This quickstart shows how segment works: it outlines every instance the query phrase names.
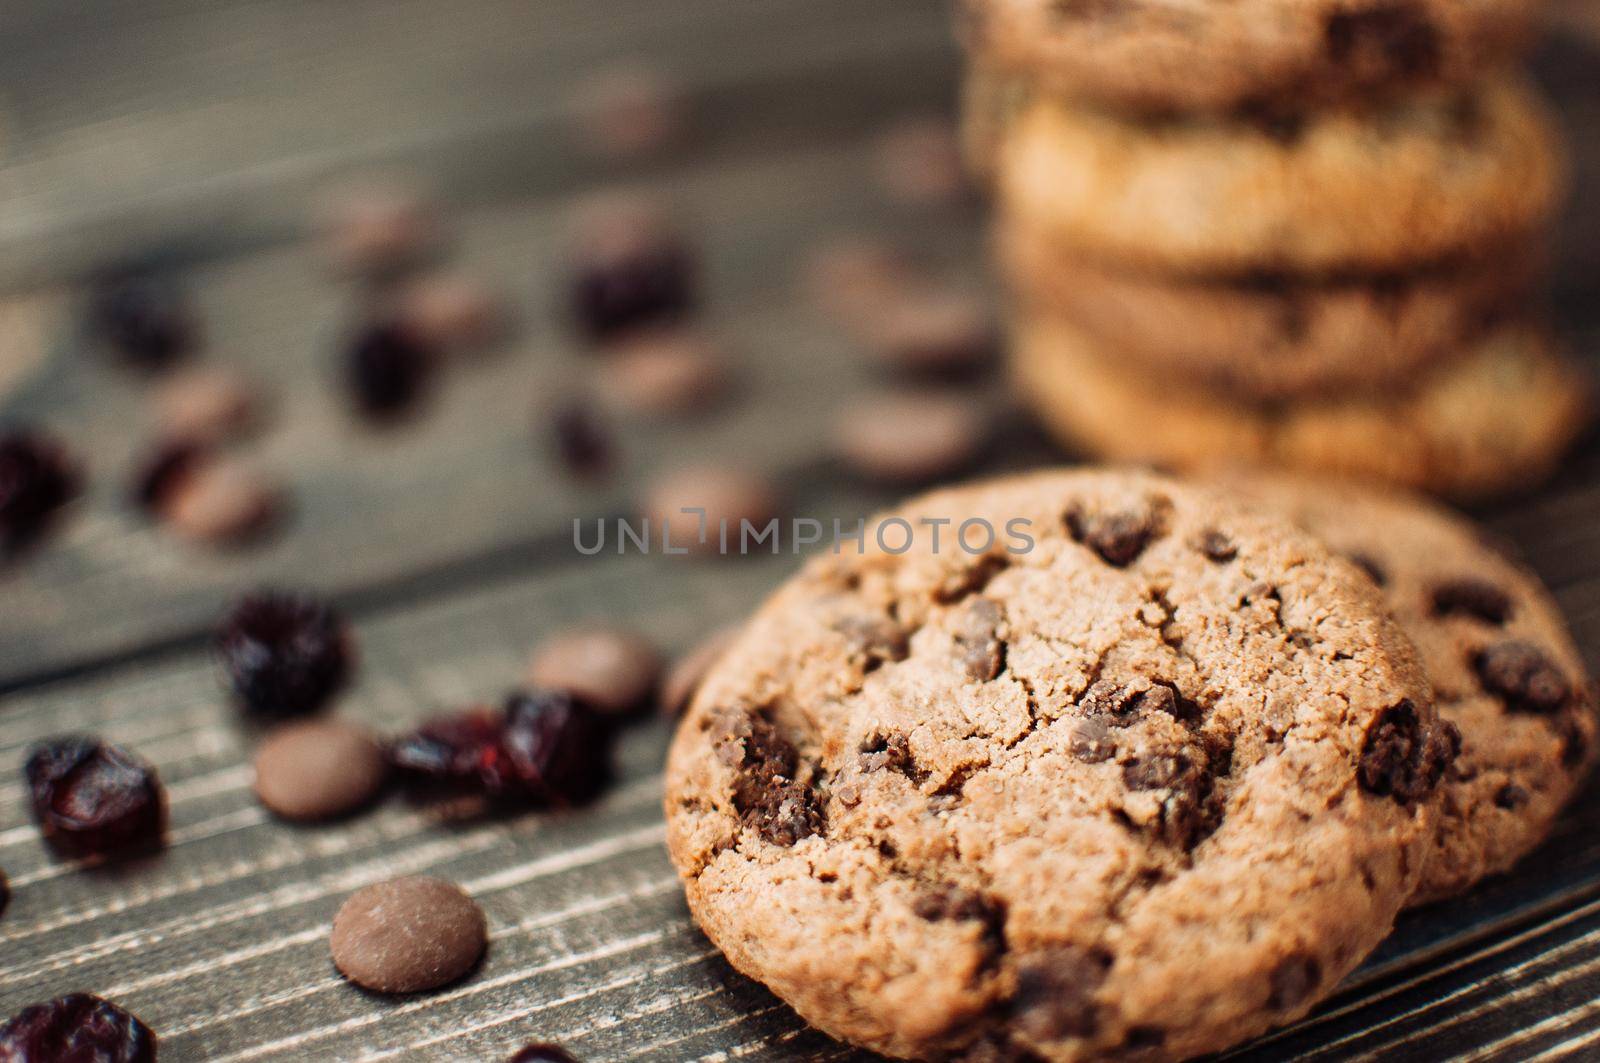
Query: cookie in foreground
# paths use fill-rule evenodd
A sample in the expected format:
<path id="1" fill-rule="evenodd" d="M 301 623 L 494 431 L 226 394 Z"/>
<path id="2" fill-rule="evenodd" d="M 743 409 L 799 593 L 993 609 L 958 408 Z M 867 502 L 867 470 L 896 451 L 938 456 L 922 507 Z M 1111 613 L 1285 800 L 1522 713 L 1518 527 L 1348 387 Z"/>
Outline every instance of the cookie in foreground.
<path id="1" fill-rule="evenodd" d="M 669 846 L 696 920 L 729 959 L 828 1034 L 896 1056 L 1176 1059 L 1222 1048 L 1305 1013 L 1385 935 L 1416 882 L 1432 834 L 1431 797 L 1454 749 L 1414 655 L 1364 574 L 1285 521 L 1233 505 L 1212 491 L 1133 471 L 1059 471 L 998 480 L 928 494 L 876 523 L 921 529 L 904 553 L 869 545 L 820 555 L 760 608 L 700 687 L 669 754 L 666 803 Z M 951 541 L 959 526 L 976 550 L 984 523 L 1001 533 L 977 554 Z M 927 522 L 952 521 L 936 549 Z"/>

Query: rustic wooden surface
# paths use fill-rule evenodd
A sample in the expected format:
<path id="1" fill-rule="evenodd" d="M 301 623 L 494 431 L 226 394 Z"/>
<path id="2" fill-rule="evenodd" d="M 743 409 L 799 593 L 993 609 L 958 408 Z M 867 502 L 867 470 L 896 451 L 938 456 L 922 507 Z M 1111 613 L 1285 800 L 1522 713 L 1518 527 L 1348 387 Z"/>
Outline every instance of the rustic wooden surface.
<path id="1" fill-rule="evenodd" d="M 924 213 L 886 204 L 870 177 L 871 135 L 893 116 L 948 106 L 955 72 L 942 10 L 924 0 L 700 0 L 687 6 L 639 0 L 261 2 L 126 0 L 98 4 L 93 20 L 49 2 L 0 5 L 0 350 L 0 419 L 43 421 L 88 453 L 94 485 L 58 538 L 0 579 L 0 861 L 16 894 L 0 922 L 0 1016 L 62 991 L 92 990 L 123 1002 L 161 1033 L 164 1059 L 500 1058 L 530 1039 L 562 1040 L 585 1060 L 853 1058 L 726 966 L 690 924 L 661 846 L 659 724 L 627 736 L 617 786 L 583 813 L 452 824 L 398 801 L 334 828 L 296 829 L 269 819 L 249 795 L 250 733 L 226 705 L 204 643 L 210 620 L 232 591 L 264 581 L 288 581 L 332 594 L 354 615 L 363 651 L 359 681 L 337 710 L 387 729 L 509 689 L 532 642 L 574 620 L 609 616 L 641 627 L 674 651 L 749 609 L 797 560 L 790 556 L 713 564 L 658 557 L 579 558 L 569 545 L 570 518 L 627 512 L 643 478 L 674 463 L 729 456 L 782 477 L 794 513 L 853 518 L 886 499 L 839 476 L 821 433 L 835 404 L 873 378 L 849 343 L 795 295 L 804 252 L 833 231 L 876 230 L 909 244 L 959 284 L 984 284 L 978 212 Z M 1526 866 L 1462 899 L 1405 916 L 1388 944 L 1309 1020 L 1233 1053 L 1244 1059 L 1595 1057 L 1600 1037 L 1600 805 L 1593 792 Z M 742 375 L 736 401 L 690 424 L 626 427 L 619 477 L 595 488 L 570 484 L 546 460 L 536 412 L 578 385 L 585 357 L 556 317 L 559 230 L 574 195 L 615 177 L 663 188 L 682 204 L 707 250 L 707 328 L 726 339 Z M 128 466 L 151 431 L 140 385 L 97 361 L 71 324 L 84 269 L 154 248 L 191 284 L 206 323 L 209 357 L 242 365 L 274 386 L 280 415 L 255 452 L 293 484 L 297 509 L 285 534 L 255 552 L 215 555 L 184 548 L 130 515 L 122 501 Z M 378 435 L 353 426 L 330 385 L 330 360 L 354 302 L 303 239 L 306 197 L 327 177 L 371 166 L 421 174 L 453 205 L 455 263 L 504 285 L 523 326 L 500 357 L 456 373 L 416 423 Z M 17 765 L 29 741 L 73 728 L 98 731 L 158 763 L 172 802 L 172 843 L 162 855 L 114 868 L 82 868 L 47 856 L 23 812 Z M 484 903 L 494 941 L 484 965 L 461 985 L 417 1000 L 383 1000 L 345 986 L 326 959 L 326 926 L 343 897 L 363 883 L 422 869 L 458 880 Z M 567 103 L 573 82 L 595 63 L 644 51 L 686 82 L 701 132 L 692 151 L 620 176 L 573 152 Z M 1550 581 L 1594 667 L 1600 668 L 1600 444 L 1588 443 L 1549 488 L 1482 513 Z M 1578 193 L 1563 232 L 1557 311 L 1579 352 L 1600 351 L 1599 55 L 1572 36 L 1547 47 L 1539 67 L 1575 137 Z M 1025 425 L 1010 425 L 995 465 L 1036 461 L 1041 451 Z"/>

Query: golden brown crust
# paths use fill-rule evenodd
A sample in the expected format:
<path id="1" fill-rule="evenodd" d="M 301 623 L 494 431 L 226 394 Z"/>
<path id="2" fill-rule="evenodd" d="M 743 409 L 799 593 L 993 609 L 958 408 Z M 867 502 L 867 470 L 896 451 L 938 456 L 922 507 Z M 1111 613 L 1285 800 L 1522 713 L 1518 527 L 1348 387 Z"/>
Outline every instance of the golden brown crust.
<path id="1" fill-rule="evenodd" d="M 1111 343 L 1151 372 L 1171 371 L 1190 381 L 1254 399 L 1280 399 L 1343 391 L 1390 391 L 1479 337 L 1496 316 L 1526 297 L 1544 255 L 1530 243 L 1508 248 L 1491 263 L 1326 282 L 1274 275 L 1243 279 L 1170 278 L 1109 268 L 1069 253 L 1015 218 L 997 230 L 997 252 L 1012 289 L 1022 301 L 1065 316 L 1102 343 Z"/>
<path id="2" fill-rule="evenodd" d="M 1069 106 L 1040 94 L 1032 99 L 1008 132 L 999 173 L 1000 194 L 1008 216 L 1027 219 L 1077 254 L 1130 268 L 1198 275 L 1276 271 L 1311 274 L 1393 271 L 1485 253 L 1538 229 L 1551 215 L 1564 186 L 1564 161 L 1553 125 L 1532 89 L 1512 78 L 1488 82 L 1469 96 L 1425 97 L 1376 113 L 1322 112 L 1287 130 L 1235 120 L 1176 119 L 1141 123 Z"/>
<path id="3" fill-rule="evenodd" d="M 1452 497 L 1471 498 L 1525 488 L 1547 476 L 1590 418 L 1591 381 L 1583 369 L 1552 351 L 1541 333 L 1510 326 L 1487 334 L 1477 346 L 1389 396 L 1254 404 L 1194 386 L 1145 376 L 1057 316 L 1034 314 L 1019 323 L 1014 335 L 1012 368 L 1021 394 L 1059 439 L 1103 458 L 1197 471 L 1243 464 L 1275 466 L 1409 486 Z"/>

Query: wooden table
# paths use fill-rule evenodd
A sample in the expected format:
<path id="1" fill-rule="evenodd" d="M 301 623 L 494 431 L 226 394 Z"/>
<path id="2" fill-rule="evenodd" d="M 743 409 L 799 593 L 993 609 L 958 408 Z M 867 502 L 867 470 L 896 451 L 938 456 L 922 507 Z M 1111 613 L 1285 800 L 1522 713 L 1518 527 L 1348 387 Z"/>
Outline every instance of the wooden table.
<path id="1" fill-rule="evenodd" d="M 450 825 L 398 801 L 335 828 L 297 829 L 270 820 L 249 795 L 249 734 L 226 704 L 205 642 L 212 619 L 231 594 L 262 582 L 298 584 L 335 598 L 355 620 L 363 650 L 359 680 L 338 710 L 388 730 L 512 687 L 532 643 L 579 618 L 626 619 L 676 651 L 747 610 L 798 561 L 791 555 L 712 564 L 642 556 L 583 558 L 571 548 L 570 519 L 626 512 L 645 478 L 677 462 L 736 459 L 781 477 L 795 514 L 855 518 L 889 499 L 838 474 L 822 441 L 833 409 L 872 378 L 850 343 L 796 296 L 805 251 L 832 232 L 875 231 L 906 243 L 953 280 L 983 285 L 981 213 L 932 214 L 886 203 L 871 175 L 872 138 L 892 117 L 948 108 L 957 69 L 943 10 L 922 0 L 703 0 L 580 0 L 102 1 L 92 14 L 32 0 L 0 6 L 0 281 L 0 415 L 50 424 L 91 459 L 92 485 L 58 538 L 0 580 L 0 856 L 16 895 L 0 923 L 0 1015 L 65 991 L 90 990 L 122 1002 L 160 1032 L 164 1059 L 498 1058 L 532 1038 L 564 1042 L 585 1060 L 851 1057 L 726 966 L 691 925 L 661 844 L 660 767 L 666 728 L 644 725 L 622 743 L 620 781 L 597 806 L 579 813 Z M 1589 795 L 1523 869 L 1463 899 L 1404 917 L 1390 942 L 1309 1020 L 1238 1052 L 1247 1059 L 1600 1053 L 1600 806 Z M 538 413 L 580 380 L 585 356 L 557 318 L 559 232 L 574 195 L 613 178 L 664 188 L 694 220 L 708 265 L 706 326 L 727 339 L 741 373 L 738 401 L 690 424 L 628 425 L 619 475 L 595 487 L 564 479 L 541 450 Z M 135 518 L 122 502 L 127 470 L 152 430 L 142 386 L 93 357 L 72 323 L 82 276 L 95 264 L 154 249 L 185 277 L 206 321 L 208 357 L 245 366 L 275 388 L 279 416 L 255 453 L 294 485 L 295 519 L 284 535 L 247 554 L 196 553 Z M 329 177 L 367 168 L 403 170 L 431 181 L 451 205 L 454 262 L 505 285 L 523 325 L 503 356 L 457 372 L 415 424 L 382 434 L 352 425 L 329 376 L 354 300 L 305 239 L 306 199 Z M 29 741 L 74 728 L 100 732 L 157 762 L 171 797 L 172 844 L 157 858 L 86 870 L 48 857 L 23 813 L 17 765 Z M 488 960 L 466 983 L 417 1000 L 380 1000 L 344 985 L 327 961 L 326 926 L 343 897 L 362 884 L 421 870 L 458 880 L 484 903 L 494 936 Z M 622 174 L 573 150 L 571 88 L 595 63 L 643 53 L 687 85 L 699 132 L 692 151 Z M 1600 450 L 1588 444 L 1550 487 L 1482 514 L 1550 580 L 1591 660 L 1600 664 Z M 1578 195 L 1563 233 L 1557 310 L 1580 351 L 1600 347 L 1600 144 L 1600 54 L 1571 36 L 1547 46 L 1539 64 L 1579 146 Z M 1018 421 L 996 466 L 1043 461 L 1044 446 Z M 1006 399 L 991 385 L 976 397 L 1004 415 Z"/>

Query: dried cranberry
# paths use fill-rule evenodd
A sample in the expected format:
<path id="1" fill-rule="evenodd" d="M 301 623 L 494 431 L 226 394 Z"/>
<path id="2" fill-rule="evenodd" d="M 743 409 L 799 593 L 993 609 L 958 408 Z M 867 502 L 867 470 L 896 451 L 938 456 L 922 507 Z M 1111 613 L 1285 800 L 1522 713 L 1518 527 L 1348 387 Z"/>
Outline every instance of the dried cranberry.
<path id="1" fill-rule="evenodd" d="M 524 786 L 546 802 L 558 805 L 580 803 L 594 797 L 607 779 L 610 730 L 598 714 L 563 691 L 516 692 L 506 702 L 505 744 Z"/>
<path id="2" fill-rule="evenodd" d="M 611 440 L 592 409 L 586 404 L 575 402 L 559 408 L 555 413 L 553 421 L 556 453 L 563 466 L 575 475 L 585 477 L 599 476 L 610 469 L 613 459 L 613 448 Z"/>
<path id="3" fill-rule="evenodd" d="M 688 249 L 671 238 L 639 240 L 579 264 L 572 291 L 573 310 L 579 325 L 592 340 L 607 340 L 640 327 L 665 323 L 682 318 L 694 304 L 694 263 Z"/>
<path id="4" fill-rule="evenodd" d="M 515 790 L 514 775 L 502 741 L 505 720 L 503 712 L 484 707 L 432 719 L 392 743 L 388 752 L 390 761 L 410 782 L 449 789 L 472 791 L 498 796 Z"/>
<path id="5" fill-rule="evenodd" d="M 26 1008 L 0 1027 L 0 1060 L 4 1063 L 152 1063 L 156 1058 L 156 1036 L 139 1019 L 111 1002 L 90 994 L 77 993 Z"/>
<path id="6" fill-rule="evenodd" d="M 391 744 L 389 758 L 404 777 L 421 786 L 469 792 L 495 799 L 554 805 L 574 804 L 592 797 L 606 779 L 610 732 L 598 715 L 561 692 L 518 693 L 511 696 L 502 710 L 478 708 L 432 720 Z"/>
<path id="7" fill-rule="evenodd" d="M 247 710 L 259 716 L 275 719 L 306 714 L 320 709 L 347 679 L 350 668 L 351 642 L 342 619 L 330 606 L 306 597 L 279 592 L 262 591 L 241 598 L 218 625 L 216 649 L 232 687 Z"/>
<path id="8" fill-rule="evenodd" d="M 135 506 L 148 513 L 159 513 L 174 495 L 180 483 L 194 471 L 204 458 L 204 448 L 191 440 L 171 440 L 160 443 L 135 472 L 130 498 Z"/>
<path id="9" fill-rule="evenodd" d="M 101 855 L 158 842 L 165 825 L 164 794 L 153 767 L 132 753 L 88 735 L 67 735 L 43 741 L 30 750 L 24 768 L 33 813 L 48 844 L 66 856 Z"/>
<path id="10" fill-rule="evenodd" d="M 433 352 L 410 331 L 394 323 L 379 323 L 369 327 L 356 337 L 349 349 L 346 366 L 347 385 L 357 408 L 363 415 L 376 419 L 387 419 L 401 415 L 414 406 L 421 397 L 436 362 Z"/>
<path id="11" fill-rule="evenodd" d="M 547 1043 L 536 1043 L 527 1045 L 510 1058 L 506 1063 L 578 1063 L 577 1059 L 558 1045 Z"/>
<path id="12" fill-rule="evenodd" d="M 116 355 L 127 364 L 149 370 L 162 369 L 190 354 L 196 345 L 197 327 L 180 291 L 170 280 L 149 274 L 129 273 L 103 280 L 92 298 L 91 322 L 94 329 Z"/>
<path id="13" fill-rule="evenodd" d="M 61 447 L 49 438 L 31 431 L 12 431 L 0 436 L 0 550 L 10 553 L 30 543 L 45 529 L 53 515 L 76 495 L 81 487 L 79 475 Z"/>

